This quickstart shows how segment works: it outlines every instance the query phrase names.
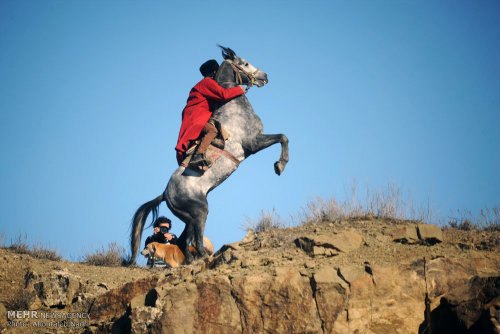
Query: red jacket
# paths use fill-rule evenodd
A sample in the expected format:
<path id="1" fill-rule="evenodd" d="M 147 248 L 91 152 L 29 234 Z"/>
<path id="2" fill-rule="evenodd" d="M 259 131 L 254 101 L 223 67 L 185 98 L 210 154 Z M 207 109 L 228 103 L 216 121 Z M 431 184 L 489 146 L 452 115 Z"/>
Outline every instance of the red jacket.
<path id="1" fill-rule="evenodd" d="M 199 136 L 204 127 L 212 115 L 214 102 L 224 102 L 243 94 L 244 90 L 240 87 L 226 88 L 221 87 L 217 82 L 210 78 L 204 78 L 191 89 L 187 102 L 182 114 L 182 123 L 178 138 L 178 142 L 175 148 L 177 152 L 177 159 L 179 166 L 183 159 L 185 153 L 191 140 L 196 140 Z"/>

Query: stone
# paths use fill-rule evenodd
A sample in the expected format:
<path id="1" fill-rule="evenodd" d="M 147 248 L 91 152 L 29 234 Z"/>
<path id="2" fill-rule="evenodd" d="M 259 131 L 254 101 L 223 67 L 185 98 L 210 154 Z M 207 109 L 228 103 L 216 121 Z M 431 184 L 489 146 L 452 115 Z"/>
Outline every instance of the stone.
<path id="1" fill-rule="evenodd" d="M 319 315 L 324 328 L 324 332 L 331 333 L 338 316 L 342 312 L 348 297 L 348 285 L 337 275 L 337 271 L 331 267 L 322 267 L 313 274 L 313 291 L 317 306 Z"/>
<path id="2" fill-rule="evenodd" d="M 338 275 L 345 281 L 350 285 L 357 280 L 362 277 L 366 275 L 368 275 L 364 268 L 365 267 L 349 265 L 343 265 L 345 266 L 340 266 L 338 269 Z"/>
<path id="3" fill-rule="evenodd" d="M 316 264 L 313 260 L 306 260 L 304 263 L 304 267 L 307 268 L 313 268 L 317 265 Z"/>
<path id="4" fill-rule="evenodd" d="M 242 333 L 314 333 L 321 332 L 321 322 L 318 316 L 316 305 L 311 289 L 309 278 L 301 276 L 299 272 L 289 268 L 284 267 L 276 269 L 273 275 L 263 273 L 237 277 L 232 280 L 233 294 L 238 304 L 238 308 L 241 313 Z"/>
<path id="5" fill-rule="evenodd" d="M 147 333 L 152 326 L 157 322 L 159 317 L 162 313 L 162 309 L 154 307 L 149 307 L 141 306 L 131 310 L 130 318 L 131 326 L 131 333 L 135 334 L 136 333 Z"/>
<path id="6" fill-rule="evenodd" d="M 296 246 L 303 250 L 311 256 L 324 255 L 334 255 L 338 252 L 348 252 L 359 248 L 363 240 L 359 234 L 351 231 L 343 231 L 337 234 L 323 234 L 306 236 L 295 239 Z M 335 251 L 336 252 L 328 252 L 327 249 Z"/>
<path id="7" fill-rule="evenodd" d="M 332 333 L 414 333 L 424 317 L 424 283 L 422 278 L 417 276 L 411 271 L 402 270 L 396 267 L 390 267 L 370 266 L 373 275 L 366 274 L 351 282 L 349 298 L 343 310 L 339 315 L 333 326 Z"/>
<path id="8" fill-rule="evenodd" d="M 443 234 L 441 228 L 435 225 L 425 224 L 420 224 L 417 226 L 418 236 L 419 238 L 423 243 L 433 245 L 437 243 L 439 243 L 443 241 Z"/>
<path id="9" fill-rule="evenodd" d="M 103 319 L 111 319 L 112 321 L 116 321 L 125 314 L 130 306 L 132 300 L 139 295 L 144 295 L 144 301 L 145 299 L 145 294 L 154 288 L 157 284 L 159 280 L 159 275 L 152 275 L 152 276 L 139 280 L 133 282 L 129 282 L 117 289 L 112 289 L 98 297 L 92 305 L 89 312 L 92 313 L 92 318 L 96 321 Z M 134 306 L 140 306 L 140 296 L 139 298 L 134 300 Z"/>
<path id="10" fill-rule="evenodd" d="M 392 238 L 394 242 L 399 242 L 405 244 L 416 244 L 420 242 L 417 231 L 417 226 L 413 224 L 411 225 L 403 225 L 395 227 L 391 232 Z"/>
<path id="11" fill-rule="evenodd" d="M 32 271 L 27 273 L 25 277 L 27 289 L 29 290 L 33 289 L 35 292 L 42 305 L 48 307 L 63 307 L 71 304 L 79 289 L 81 284 L 80 277 L 64 271 L 59 271 L 51 273 L 47 275 L 40 275 Z"/>
<path id="12" fill-rule="evenodd" d="M 500 312 L 496 311 L 500 308 L 500 276 L 496 277 L 482 277 L 474 276 L 464 284 L 450 291 L 441 298 L 439 306 L 433 309 L 431 313 L 430 322 L 433 333 L 439 333 L 444 331 L 456 333 L 493 333 L 496 327 L 496 333 L 500 331 L 498 324 L 500 320 Z M 428 321 L 420 325 L 421 329 L 430 326 Z"/>
<path id="13" fill-rule="evenodd" d="M 332 241 L 334 248 L 335 248 L 342 252 L 347 252 L 355 250 L 359 248 L 363 241 L 362 237 L 358 234 L 354 232 L 350 231 L 344 231 L 335 235 Z"/>
<path id="14" fill-rule="evenodd" d="M 162 299 L 164 303 L 162 314 L 157 323 L 163 333 L 234 333 L 242 331 L 241 324 L 240 313 L 234 299 L 231 294 L 231 283 L 227 277 L 206 277 L 203 279 L 197 280 L 193 283 L 185 283 L 174 287 L 170 286 L 164 286 L 164 293 L 162 293 Z M 155 327 L 155 323 L 151 326 Z"/>
<path id="15" fill-rule="evenodd" d="M 408 243 L 415 241 L 416 225 L 397 224 L 391 221 L 384 225 L 384 232 L 372 230 L 372 222 L 362 223 L 356 231 L 348 230 L 354 222 L 317 227 L 317 234 L 312 234 L 313 226 L 306 229 L 291 229 L 280 247 L 256 248 L 265 237 L 264 233 L 257 234 L 255 241 L 248 244 L 229 245 L 209 260 L 221 262 L 209 269 L 200 261 L 178 268 L 145 272 L 146 278 L 133 280 L 120 286 L 100 276 L 101 268 L 93 268 L 95 277 L 84 282 L 74 295 L 68 288 L 65 296 L 54 293 L 52 299 L 56 301 L 66 300 L 63 312 L 85 309 L 91 313 L 91 323 L 84 331 L 94 333 L 277 333 L 417 333 L 427 326 L 446 322 L 442 315 L 451 314 L 458 320 L 445 326 L 454 330 L 460 322 L 469 332 L 486 329 L 478 327 L 482 323 L 492 334 L 500 321 L 500 297 L 497 292 L 500 285 L 500 256 L 497 249 L 486 251 L 480 249 L 448 251 L 454 247 L 445 231 L 446 241 L 439 247 L 426 247 L 392 243 L 395 234 L 404 235 Z M 29 288 L 52 277 L 69 274 L 55 271 L 43 276 L 33 272 L 25 276 Z M 50 309 L 39 302 L 31 310 Z M 121 267 L 120 272 L 127 273 L 135 272 Z M 61 287 L 71 287 L 71 282 L 57 285 Z M 81 283 L 78 277 L 71 276 L 70 280 Z M 72 304 L 67 303 L 67 298 L 73 294 Z M 430 311 L 432 317 L 426 318 L 426 310 Z M 470 239 L 461 238 L 457 240 L 464 243 Z M 408 230 L 397 230 L 402 226 L 407 226 Z"/>
<path id="16" fill-rule="evenodd" d="M 241 246 L 248 244 L 249 244 L 253 243 L 256 237 L 255 234 L 256 233 L 252 231 L 248 231 L 244 238 L 243 238 L 239 244 Z"/>
<path id="17" fill-rule="evenodd" d="M 4 304 L 2 303 L 0 303 L 0 331 L 3 331 L 7 326 L 7 310 Z"/>

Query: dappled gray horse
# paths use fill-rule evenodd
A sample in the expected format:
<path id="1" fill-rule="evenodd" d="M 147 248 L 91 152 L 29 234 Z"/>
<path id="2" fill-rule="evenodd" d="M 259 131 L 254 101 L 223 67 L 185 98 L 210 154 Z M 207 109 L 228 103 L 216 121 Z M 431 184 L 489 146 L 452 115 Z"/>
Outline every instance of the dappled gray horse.
<path id="1" fill-rule="evenodd" d="M 178 241 L 178 245 L 190 263 L 194 259 L 187 247 L 192 243 L 198 253 L 203 257 L 207 256 L 203 248 L 203 236 L 208 210 L 207 194 L 230 176 L 237 168 L 239 163 L 251 155 L 276 143 L 281 143 L 281 154 L 279 159 L 274 165 L 275 173 L 281 175 L 288 161 L 288 138 L 282 134 L 269 135 L 263 134 L 263 126 L 260 118 L 255 114 L 251 105 L 246 96 L 242 95 L 218 106 L 214 112 L 212 117 L 219 121 L 221 126 L 231 135 L 225 144 L 225 150 L 234 157 L 223 156 L 214 163 L 212 167 L 203 173 L 192 169 L 181 166 L 173 173 L 164 192 L 156 198 L 142 205 L 136 212 L 133 218 L 131 236 L 131 256 L 129 260 L 130 264 L 134 263 L 141 240 L 141 236 L 147 216 L 153 211 L 153 222 L 158 213 L 158 206 L 164 201 L 175 216 L 182 220 L 186 225 Z M 222 87 L 233 87 L 239 84 L 247 84 L 247 89 L 253 85 L 261 87 L 268 83 L 267 75 L 236 55 L 234 51 L 228 48 L 221 47 L 224 60 L 216 75 L 215 79 Z"/>

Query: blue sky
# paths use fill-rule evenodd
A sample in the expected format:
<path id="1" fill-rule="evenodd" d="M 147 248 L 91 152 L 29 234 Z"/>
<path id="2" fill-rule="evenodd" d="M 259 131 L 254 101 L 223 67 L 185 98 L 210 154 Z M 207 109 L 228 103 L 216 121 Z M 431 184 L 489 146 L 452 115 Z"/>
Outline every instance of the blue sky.
<path id="1" fill-rule="evenodd" d="M 242 239 L 245 217 L 257 218 L 261 210 L 274 210 L 284 218 L 295 214 L 316 196 L 343 198 L 353 180 L 376 189 L 394 181 L 417 202 L 429 202 L 442 218 L 459 208 L 474 211 L 500 204 L 500 3 L 496 1 L 316 1 L 189 2 L 154 1 L 11 1 L 0 1 L 0 90 L 1 210 L 0 231 L 5 233 L 7 242 L 26 232 L 31 240 L 55 247 L 67 259 L 78 260 L 84 251 L 91 251 L 114 241 L 128 248 L 130 218 L 139 206 L 160 194 L 177 166 L 174 151 L 182 113 L 190 88 L 201 79 L 198 68 L 207 58 L 222 59 L 216 43 L 228 46 L 269 75 L 270 83 L 261 89 L 253 88 L 247 94 L 267 133 L 284 133 L 290 138 L 290 162 L 282 177 L 274 174 L 273 165 L 280 153 L 277 145 L 250 158 L 224 183 L 209 195 L 210 210 L 205 233 L 217 246 Z M 185 224 L 174 218 L 174 229 L 179 236 Z M 173 218 L 164 204 L 160 213 Z"/>

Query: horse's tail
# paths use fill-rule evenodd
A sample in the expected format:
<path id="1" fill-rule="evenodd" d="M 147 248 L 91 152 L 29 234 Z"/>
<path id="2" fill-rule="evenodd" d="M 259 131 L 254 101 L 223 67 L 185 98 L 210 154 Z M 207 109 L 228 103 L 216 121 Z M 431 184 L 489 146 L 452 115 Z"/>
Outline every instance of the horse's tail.
<path id="1" fill-rule="evenodd" d="M 131 265 L 135 263 L 135 259 L 140 245 L 142 232 L 147 218 L 150 212 L 153 211 L 153 221 L 155 221 L 158 215 L 158 209 L 161 202 L 165 200 L 163 193 L 161 195 L 152 200 L 148 202 L 143 204 L 135 213 L 132 222 L 132 228 L 130 240 L 131 244 L 131 253 L 129 261 L 128 259 L 128 264 Z"/>

